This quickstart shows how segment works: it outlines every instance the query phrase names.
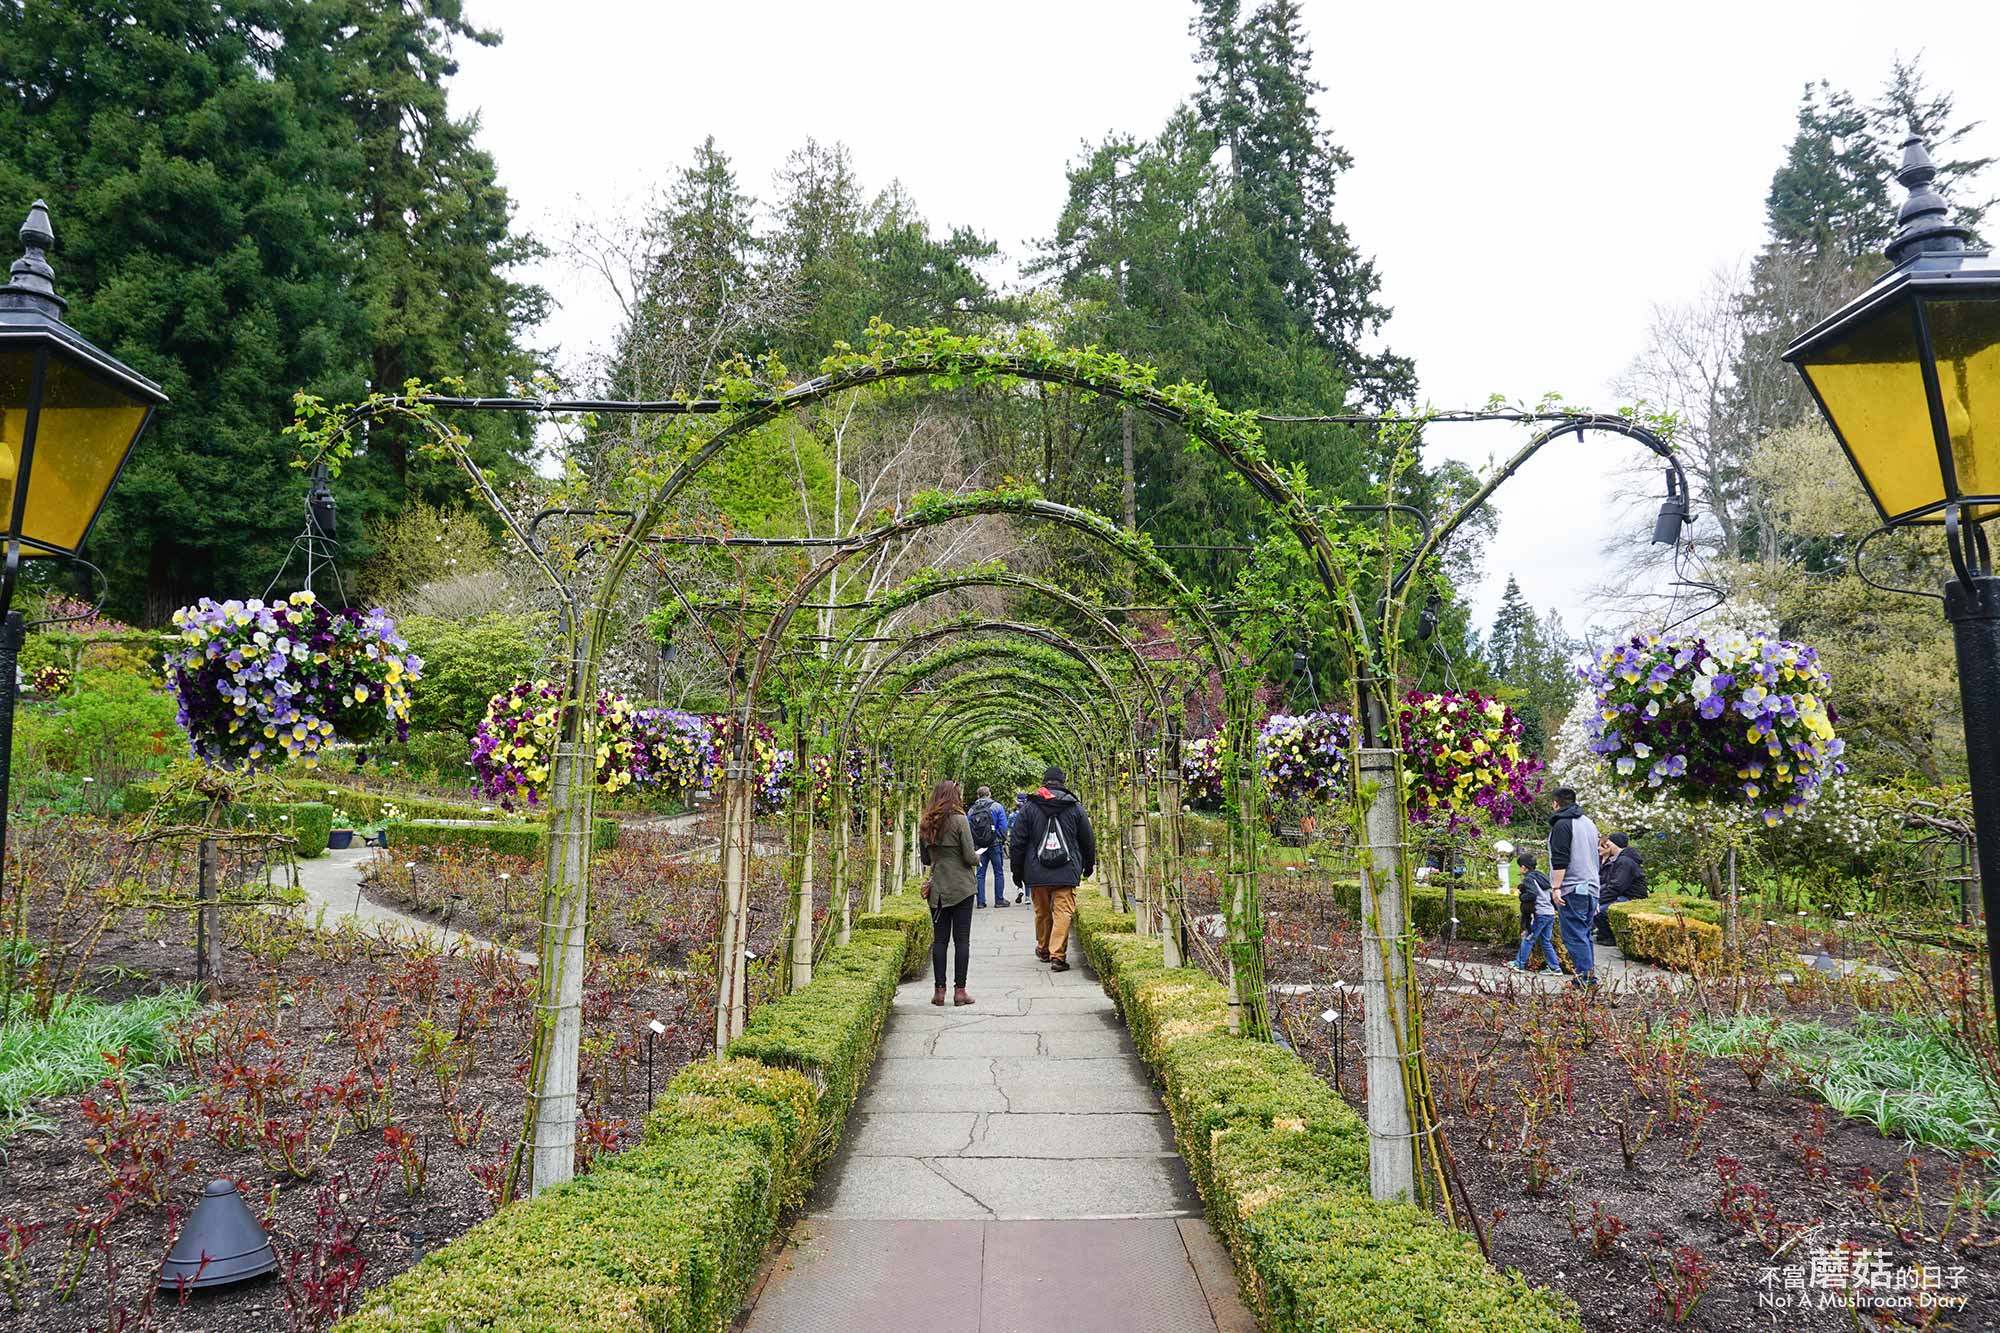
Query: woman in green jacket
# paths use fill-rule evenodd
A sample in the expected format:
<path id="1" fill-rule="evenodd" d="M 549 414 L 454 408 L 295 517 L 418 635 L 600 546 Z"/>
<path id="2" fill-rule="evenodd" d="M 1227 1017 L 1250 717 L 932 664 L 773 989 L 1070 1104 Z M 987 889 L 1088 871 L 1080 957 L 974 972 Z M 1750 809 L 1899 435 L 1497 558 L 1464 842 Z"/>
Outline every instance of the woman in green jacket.
<path id="1" fill-rule="evenodd" d="M 945 966 L 948 944 L 956 944 L 953 1004 L 961 1006 L 975 1003 L 966 990 L 975 878 L 974 871 L 979 859 L 959 785 L 949 780 L 939 780 L 921 816 L 918 830 L 922 863 L 931 867 L 931 877 L 923 892 L 928 901 L 934 924 L 932 955 L 935 988 L 932 1004 L 942 1006 L 945 1002 Z"/>

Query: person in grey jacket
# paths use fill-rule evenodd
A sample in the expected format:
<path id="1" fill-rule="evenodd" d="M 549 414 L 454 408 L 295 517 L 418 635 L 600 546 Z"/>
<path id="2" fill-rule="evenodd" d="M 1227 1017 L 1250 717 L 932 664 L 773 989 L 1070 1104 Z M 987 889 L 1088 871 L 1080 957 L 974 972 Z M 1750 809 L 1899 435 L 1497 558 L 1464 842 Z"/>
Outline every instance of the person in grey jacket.
<path id="1" fill-rule="evenodd" d="M 1600 885 L 1599 832 L 1592 820 L 1580 808 L 1575 790 L 1564 786 L 1554 791 L 1549 841 L 1550 878 L 1561 938 L 1575 971 L 1574 984 L 1580 987 L 1595 987 L 1593 933 Z"/>
<path id="2" fill-rule="evenodd" d="M 935 988 L 932 1004 L 942 1006 L 945 1002 L 945 965 L 948 946 L 955 946 L 953 1005 L 963 1006 L 975 1003 L 966 990 L 969 967 L 969 946 L 975 885 L 974 868 L 980 862 L 958 783 L 940 779 L 920 817 L 918 829 L 921 861 L 932 869 L 923 891 L 933 916 L 934 933 L 932 955 Z"/>

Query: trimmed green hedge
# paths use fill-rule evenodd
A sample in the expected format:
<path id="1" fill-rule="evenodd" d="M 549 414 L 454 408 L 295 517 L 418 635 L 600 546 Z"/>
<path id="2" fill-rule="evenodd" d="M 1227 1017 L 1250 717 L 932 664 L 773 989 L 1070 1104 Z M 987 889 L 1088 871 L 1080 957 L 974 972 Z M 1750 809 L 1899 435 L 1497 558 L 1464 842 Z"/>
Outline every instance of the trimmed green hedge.
<path id="1" fill-rule="evenodd" d="M 884 896 L 880 913 L 859 913 L 852 923 L 852 930 L 889 929 L 902 931 L 906 938 L 906 953 L 901 977 L 906 981 L 922 975 L 929 965 L 934 928 L 927 902 L 916 893 Z"/>
<path id="2" fill-rule="evenodd" d="M 830 952 L 809 986 L 752 1011 L 745 1035 L 729 1047 L 724 1060 L 688 1066 L 671 1079 L 647 1122 L 641 1147 L 601 1160 L 592 1174 L 512 1205 L 363 1298 L 361 1310 L 340 1326 L 351 1333 L 470 1328 L 713 1331 L 729 1328 L 785 1210 L 802 1201 L 815 1171 L 832 1151 L 870 1064 L 908 950 L 907 931 L 870 928 Z M 918 917 L 885 911 L 882 916 L 917 926 Z"/>
<path id="3" fill-rule="evenodd" d="M 908 945 L 905 931 L 871 929 L 853 931 L 848 945 L 836 947 L 815 969 L 812 982 L 800 991 L 760 1007 L 750 1014 L 744 1034 L 730 1045 L 727 1053 L 802 1072 L 815 1089 L 815 1139 L 811 1158 L 814 1169 L 836 1148 L 848 1113 L 866 1077 L 902 971 Z"/>
<path id="4" fill-rule="evenodd" d="M 281 779 L 285 787 L 303 798 L 324 801 L 352 820 L 364 824 L 380 822 L 391 805 L 405 819 L 462 819 L 507 822 L 511 817 L 492 806 L 422 797 L 375 793 L 346 787 L 323 776 L 300 776 Z"/>
<path id="5" fill-rule="evenodd" d="M 1619 938 L 1621 928 L 1627 916 L 1636 912 L 1672 917 L 1681 916 L 1719 926 L 1721 922 L 1722 904 L 1708 898 L 1659 893 L 1641 899 L 1619 901 L 1605 911 L 1615 938 Z"/>
<path id="6" fill-rule="evenodd" d="M 323 802 L 304 801 L 296 803 L 253 803 L 233 808 L 237 825 L 252 823 L 276 827 L 296 838 L 296 855 L 302 859 L 313 859 L 325 853 L 334 817 L 334 808 Z M 120 791 L 119 801 L 127 814 L 136 816 L 148 812 L 161 796 L 161 789 L 157 783 L 130 783 Z M 189 802 L 186 808 L 190 819 L 199 817 L 197 804 Z"/>
<path id="7" fill-rule="evenodd" d="M 1077 920 L 1087 959 L 1126 1018 L 1140 1053 L 1160 1079 L 1175 1134 L 1212 1222 L 1235 1261 L 1242 1289 L 1266 1333 L 1316 1333 L 1335 1329 L 1480 1331 L 1504 1327 L 1512 1333 L 1569 1333 L 1581 1327 L 1574 1302 L 1486 1264 L 1472 1239 L 1411 1206 L 1377 1204 L 1368 1195 L 1367 1135 L 1361 1119 L 1295 1055 L 1279 1047 L 1229 1037 L 1225 988 L 1197 969 L 1164 967 L 1157 941 L 1134 936 L 1129 916 L 1097 897 L 1079 900 Z"/>
<path id="8" fill-rule="evenodd" d="M 384 836 L 389 847 L 444 848 L 466 848 L 520 856 L 541 856 L 545 851 L 548 826 L 540 822 L 467 822 L 456 820 L 411 819 L 392 821 L 384 826 Z M 602 851 L 617 847 L 619 826 L 615 820 L 601 818 L 594 820 L 592 851 Z"/>
<path id="9" fill-rule="evenodd" d="M 1460 940 L 1512 944 L 1520 939 L 1519 896 L 1492 890 L 1458 889 L 1455 895 L 1454 908 L 1459 920 L 1457 936 Z M 1409 892 L 1409 910 L 1412 923 L 1422 933 L 1442 938 L 1446 931 L 1445 895 L 1442 889 L 1419 885 Z M 1361 889 L 1357 882 L 1334 883 L 1333 892 L 1342 908 L 1359 918 Z"/>

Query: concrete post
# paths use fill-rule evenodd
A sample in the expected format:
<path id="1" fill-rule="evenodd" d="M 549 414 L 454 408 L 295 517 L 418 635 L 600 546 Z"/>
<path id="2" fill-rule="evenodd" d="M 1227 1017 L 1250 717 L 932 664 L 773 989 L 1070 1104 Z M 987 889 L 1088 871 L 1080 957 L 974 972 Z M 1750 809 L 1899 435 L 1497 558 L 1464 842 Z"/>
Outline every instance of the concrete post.
<path id="1" fill-rule="evenodd" d="M 1407 1001 L 1406 906 L 1401 874 L 1404 851 L 1399 793 L 1399 754 L 1390 749 L 1359 749 L 1355 755 L 1360 790 L 1371 792 L 1364 816 L 1364 856 L 1362 882 L 1362 973 L 1371 1191 L 1377 1201 L 1412 1201 L 1415 1196 L 1415 1157 L 1412 1118 L 1405 1079 L 1405 1054 L 1397 1034 L 1410 1032 Z"/>

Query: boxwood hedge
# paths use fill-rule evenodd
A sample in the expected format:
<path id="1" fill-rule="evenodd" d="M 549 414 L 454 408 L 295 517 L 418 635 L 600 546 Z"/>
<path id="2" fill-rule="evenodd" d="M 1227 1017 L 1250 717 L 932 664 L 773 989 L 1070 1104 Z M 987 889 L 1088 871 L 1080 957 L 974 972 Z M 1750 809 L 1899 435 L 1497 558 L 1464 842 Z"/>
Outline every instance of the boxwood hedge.
<path id="1" fill-rule="evenodd" d="M 1453 908 L 1459 920 L 1457 938 L 1470 941 L 1512 944 L 1520 938 L 1518 895 L 1491 890 L 1458 889 L 1454 896 Z M 1445 894 L 1442 889 L 1420 885 L 1409 892 L 1409 910 L 1412 923 L 1421 933 L 1441 938 L 1446 932 Z M 1360 884 L 1352 882 L 1334 883 L 1333 893 L 1342 907 L 1358 918 L 1360 914 Z"/>
<path id="2" fill-rule="evenodd" d="M 473 819 L 409 819 L 392 821 L 384 825 L 385 840 L 390 847 L 439 848 L 466 848 L 520 856 L 541 856 L 544 852 L 549 829 L 545 823 L 524 821 L 496 822 Z M 619 826 L 616 820 L 599 818 L 593 821 L 592 850 L 607 850 L 617 846 Z"/>
<path id="3" fill-rule="evenodd" d="M 296 855 L 302 859 L 312 859 L 325 853 L 335 811 L 325 802 L 301 801 L 294 803 L 257 802 L 231 808 L 237 824 L 258 824 L 275 827 L 296 839 Z M 122 789 L 119 800 L 127 814 L 138 815 L 149 811 L 162 795 L 160 785 L 153 783 L 132 783 Z M 199 818 L 198 806 L 191 801 L 186 808 L 188 819 Z"/>
<path id="4" fill-rule="evenodd" d="M 592 1174 L 512 1205 L 368 1295 L 342 1329 L 360 1331 L 468 1328 L 717 1331 L 730 1327 L 784 1210 L 801 1202 L 816 1170 L 832 1151 L 870 1064 L 910 945 L 902 929 L 870 927 L 830 952 L 807 987 L 752 1011 L 745 1035 L 727 1049 L 724 1060 L 685 1067 L 669 1082 L 648 1119 L 640 1147 L 600 1161 Z M 929 917 L 898 902 L 881 917 L 928 931 Z"/>
<path id="5" fill-rule="evenodd" d="M 1088 895 L 1078 903 L 1078 926 L 1087 959 L 1128 1020 L 1137 1048 L 1160 1081 L 1176 1137 L 1212 1222 L 1234 1259 L 1244 1294 L 1267 1333 L 1319 1333 L 1324 1330 L 1508 1330 L 1512 1333 L 1567 1333 L 1580 1327 L 1577 1309 L 1567 1297 L 1488 1266 L 1472 1240 L 1412 1206 L 1378 1204 L 1369 1197 L 1366 1130 L 1358 1116 L 1295 1055 L 1279 1047 L 1227 1036 L 1227 997 L 1222 986 L 1197 969 L 1164 967 L 1157 942 L 1132 935 L 1131 917 Z"/>
<path id="6" fill-rule="evenodd" d="M 904 980 L 917 978 L 928 968 L 934 929 L 927 902 L 916 894 L 885 896 L 880 913 L 859 913 L 852 922 L 853 930 L 890 929 L 903 932 L 906 942 L 906 953 L 901 975 Z"/>

